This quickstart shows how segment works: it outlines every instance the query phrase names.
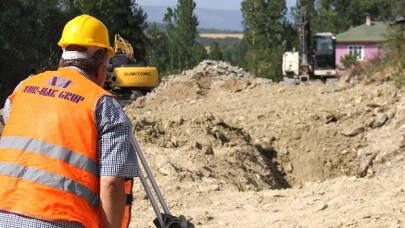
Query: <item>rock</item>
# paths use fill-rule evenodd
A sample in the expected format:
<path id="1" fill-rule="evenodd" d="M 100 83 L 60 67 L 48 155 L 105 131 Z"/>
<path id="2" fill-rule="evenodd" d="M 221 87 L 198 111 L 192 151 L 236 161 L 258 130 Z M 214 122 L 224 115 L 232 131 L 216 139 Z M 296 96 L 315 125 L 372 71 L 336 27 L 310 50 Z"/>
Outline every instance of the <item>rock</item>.
<path id="1" fill-rule="evenodd" d="M 281 155 L 288 155 L 289 153 L 288 149 L 289 148 L 284 147 L 280 148 L 281 149 L 277 152 Z"/>
<path id="2" fill-rule="evenodd" d="M 173 119 L 175 120 L 173 120 L 176 124 L 181 125 L 184 123 L 184 119 L 179 115 L 178 116 Z"/>
<path id="3" fill-rule="evenodd" d="M 293 165 L 290 163 L 288 163 L 285 167 L 285 171 L 289 173 L 291 173 L 293 170 Z"/>
<path id="4" fill-rule="evenodd" d="M 328 208 L 328 204 L 324 203 L 318 206 L 318 210 L 326 210 L 324 209 Z"/>
<path id="5" fill-rule="evenodd" d="M 221 144 L 224 144 L 230 141 L 229 140 L 223 133 L 217 131 L 216 133 L 215 131 L 215 137 L 219 140 Z"/>
<path id="6" fill-rule="evenodd" d="M 364 127 L 360 126 L 356 126 L 358 127 L 350 127 L 343 129 L 340 133 L 345 136 L 350 137 L 356 136 L 356 135 L 361 133 L 365 130 Z"/>
<path id="7" fill-rule="evenodd" d="M 179 142 L 177 138 L 176 137 L 172 137 L 170 141 L 171 141 L 173 147 L 177 148 L 179 146 Z"/>
<path id="8" fill-rule="evenodd" d="M 333 114 L 328 114 L 325 118 L 325 123 L 327 124 L 332 122 L 336 122 L 338 120 L 336 116 Z"/>
<path id="9" fill-rule="evenodd" d="M 175 168 L 172 164 L 168 162 L 158 169 L 158 172 L 165 176 L 168 175 L 176 173 L 176 169 Z"/>
<path id="10" fill-rule="evenodd" d="M 357 176 L 359 177 L 363 177 L 367 175 L 367 170 L 372 164 L 372 163 L 376 157 L 378 155 L 379 151 L 374 151 L 374 152 L 363 149 L 362 149 L 358 151 L 358 157 L 359 163 L 357 172 Z"/>
<path id="11" fill-rule="evenodd" d="M 213 151 L 212 147 L 208 147 L 205 149 L 205 153 L 203 154 L 208 155 L 214 155 L 214 149 Z"/>
<path id="12" fill-rule="evenodd" d="M 372 122 L 371 127 L 373 128 L 377 128 L 382 126 L 387 122 L 389 118 L 387 114 L 381 114 Z"/>

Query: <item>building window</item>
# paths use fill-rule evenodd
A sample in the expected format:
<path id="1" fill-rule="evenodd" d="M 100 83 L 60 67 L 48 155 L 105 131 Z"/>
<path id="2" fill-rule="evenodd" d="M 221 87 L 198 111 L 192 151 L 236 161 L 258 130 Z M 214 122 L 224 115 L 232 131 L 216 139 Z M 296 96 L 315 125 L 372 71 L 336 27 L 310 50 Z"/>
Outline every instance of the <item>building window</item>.
<path id="1" fill-rule="evenodd" d="M 364 57 L 364 50 L 363 46 L 359 45 L 354 45 L 356 46 L 350 46 L 348 47 L 349 51 L 349 55 L 356 55 L 358 61 L 362 61 Z"/>

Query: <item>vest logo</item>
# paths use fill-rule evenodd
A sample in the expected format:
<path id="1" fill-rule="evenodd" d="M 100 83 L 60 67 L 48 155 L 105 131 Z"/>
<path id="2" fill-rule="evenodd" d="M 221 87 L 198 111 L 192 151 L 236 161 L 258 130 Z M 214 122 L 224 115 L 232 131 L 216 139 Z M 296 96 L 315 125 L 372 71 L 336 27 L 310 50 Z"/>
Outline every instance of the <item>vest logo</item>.
<path id="1" fill-rule="evenodd" d="M 47 85 L 50 86 L 54 86 L 60 88 L 67 88 L 72 82 L 72 81 L 65 78 L 60 77 L 58 76 L 54 76 L 53 78 L 48 81 Z"/>
<path id="2" fill-rule="evenodd" d="M 25 86 L 22 90 L 23 93 L 33 94 L 47 97 L 54 98 L 63 99 L 74 103 L 78 103 L 85 100 L 85 97 L 82 96 L 78 94 L 73 93 L 68 90 L 62 90 L 68 88 L 72 83 L 72 81 L 58 76 L 55 76 L 47 81 L 47 86 L 51 86 L 51 88 L 47 87 L 42 87 L 30 85 Z"/>

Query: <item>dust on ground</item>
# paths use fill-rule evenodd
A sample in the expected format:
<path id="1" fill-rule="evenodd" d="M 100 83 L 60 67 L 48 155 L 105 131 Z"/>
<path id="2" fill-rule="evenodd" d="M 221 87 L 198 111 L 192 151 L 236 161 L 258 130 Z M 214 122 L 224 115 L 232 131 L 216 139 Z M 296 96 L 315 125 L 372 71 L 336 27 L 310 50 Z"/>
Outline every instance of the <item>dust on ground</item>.
<path id="1" fill-rule="evenodd" d="M 204 61 L 195 68 L 178 75 L 169 76 L 150 94 L 125 107 L 127 113 L 133 124 L 133 130 L 172 215 L 184 215 L 198 227 L 396 227 L 405 227 L 405 187 L 403 175 L 405 171 L 405 102 L 404 91 L 396 88 L 391 81 L 383 77 L 373 80 L 329 83 L 325 84 L 317 81 L 293 86 L 254 77 L 240 69 L 223 62 Z M 139 180 L 136 180 L 134 188 L 135 197 L 131 227 L 154 227 L 152 221 L 156 217 Z"/>
<path id="2" fill-rule="evenodd" d="M 168 77 L 158 88 L 125 108 L 133 123 L 134 131 L 159 186 L 172 214 L 177 215 L 183 214 L 199 227 L 405 227 L 405 186 L 402 176 L 405 170 L 404 142 L 405 132 L 405 104 L 404 91 L 397 88 L 383 77 L 374 81 L 323 83 L 317 81 L 297 86 L 274 83 L 269 80 L 256 78 L 240 69 L 223 62 L 205 61 L 192 70 Z M 135 197 L 132 227 L 153 227 L 154 213 L 141 186 L 138 182 L 134 189 Z"/>

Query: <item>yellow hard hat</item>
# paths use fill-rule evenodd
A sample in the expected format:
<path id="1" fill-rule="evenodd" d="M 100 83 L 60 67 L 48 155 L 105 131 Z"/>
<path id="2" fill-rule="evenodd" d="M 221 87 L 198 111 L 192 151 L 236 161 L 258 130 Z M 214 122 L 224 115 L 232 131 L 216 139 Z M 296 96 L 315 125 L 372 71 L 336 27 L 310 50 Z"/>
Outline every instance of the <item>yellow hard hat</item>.
<path id="1" fill-rule="evenodd" d="M 110 46 L 108 29 L 106 27 L 102 22 L 95 18 L 88 15 L 84 14 L 79 16 L 78 16 L 68 22 L 64 27 L 60 41 L 58 43 L 59 46 L 63 48 L 72 45 L 77 45 L 84 46 L 105 48 L 107 49 L 107 53 L 110 58 L 115 55 L 113 48 Z"/>

